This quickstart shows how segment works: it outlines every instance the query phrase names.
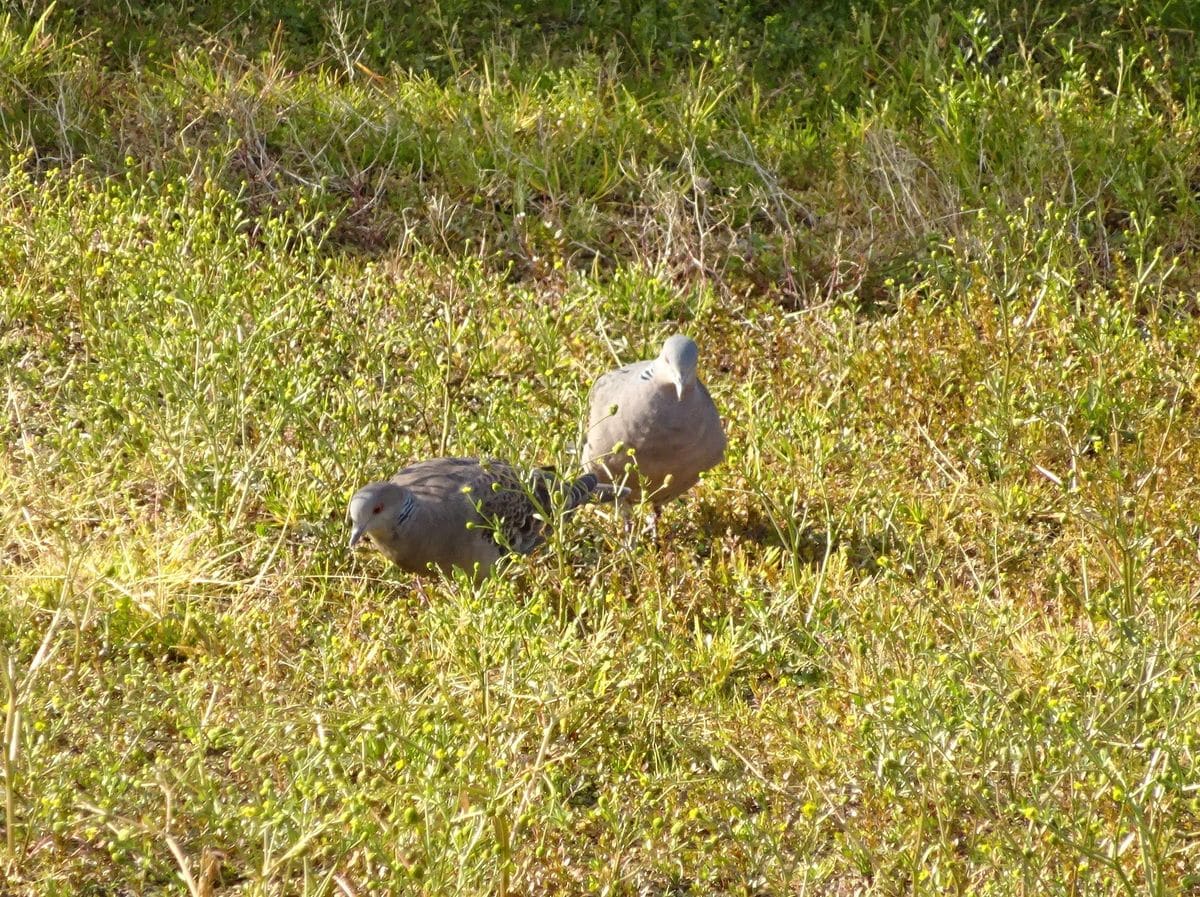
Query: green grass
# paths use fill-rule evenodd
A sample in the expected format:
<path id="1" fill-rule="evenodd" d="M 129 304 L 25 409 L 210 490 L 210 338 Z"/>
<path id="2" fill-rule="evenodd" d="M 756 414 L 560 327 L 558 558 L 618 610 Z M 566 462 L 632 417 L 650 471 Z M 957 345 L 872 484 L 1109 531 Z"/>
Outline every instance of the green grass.
<path id="1" fill-rule="evenodd" d="M 23 894 L 1112 894 L 1200 894 L 1200 668 L 1196 566 L 1200 513 L 1200 293 L 1195 12 L 1185 3 L 946 10 L 935 4 L 821 4 L 798 16 L 744 3 L 484 5 L 463 0 L 419 16 L 405 4 L 378 2 L 369 17 L 253 1 L 230 23 L 215 5 L 62 3 L 37 19 L 23 3 L 0 19 L 0 684 L 3 721 L 0 892 Z M 664 517 L 661 547 L 596 509 L 578 514 L 541 553 L 488 580 L 415 580 L 346 547 L 345 504 L 356 487 L 430 454 L 494 454 L 571 471 L 589 382 L 616 363 L 648 356 L 676 329 L 691 333 L 731 438 L 727 461 Z"/>

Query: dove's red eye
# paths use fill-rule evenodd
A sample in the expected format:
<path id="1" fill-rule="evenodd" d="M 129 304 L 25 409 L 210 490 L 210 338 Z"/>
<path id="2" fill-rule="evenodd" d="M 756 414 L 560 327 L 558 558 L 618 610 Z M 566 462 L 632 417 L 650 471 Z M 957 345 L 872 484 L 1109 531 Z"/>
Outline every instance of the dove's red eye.
<path id="1" fill-rule="evenodd" d="M 382 511 L 383 507 L 382 505 L 376 505 L 373 510 L 372 513 L 376 515 Z"/>

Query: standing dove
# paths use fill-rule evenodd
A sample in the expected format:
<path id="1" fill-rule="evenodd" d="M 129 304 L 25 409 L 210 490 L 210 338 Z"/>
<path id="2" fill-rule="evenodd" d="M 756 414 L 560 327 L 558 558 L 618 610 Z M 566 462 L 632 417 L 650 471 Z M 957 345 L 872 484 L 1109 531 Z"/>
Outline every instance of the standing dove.
<path id="1" fill-rule="evenodd" d="M 551 469 L 542 468 L 532 471 L 526 480 L 511 464 L 493 459 L 480 461 L 473 458 L 437 458 L 409 465 L 389 480 L 371 483 L 356 491 L 348 506 L 352 529 L 349 545 L 352 549 L 367 537 L 384 555 L 407 572 L 425 573 L 432 564 L 447 573 L 456 566 L 482 580 L 499 558 L 510 552 L 529 554 L 544 541 L 554 506 L 561 502 L 566 513 L 588 500 L 593 495 L 612 497 L 613 487 L 599 484 L 596 475 L 586 474 L 570 484 L 557 477 Z M 552 493 L 562 497 L 553 501 Z"/>
<path id="2" fill-rule="evenodd" d="M 621 483 L 627 466 L 634 462 L 639 476 L 630 476 L 627 483 L 633 501 L 644 495 L 654 503 L 655 512 L 695 484 L 702 472 L 718 464 L 723 458 L 726 442 L 720 416 L 705 386 L 697 377 L 698 350 L 695 341 L 679 333 L 667 339 L 658 358 L 626 365 L 601 376 L 593 385 L 582 463 L 604 482 Z"/>

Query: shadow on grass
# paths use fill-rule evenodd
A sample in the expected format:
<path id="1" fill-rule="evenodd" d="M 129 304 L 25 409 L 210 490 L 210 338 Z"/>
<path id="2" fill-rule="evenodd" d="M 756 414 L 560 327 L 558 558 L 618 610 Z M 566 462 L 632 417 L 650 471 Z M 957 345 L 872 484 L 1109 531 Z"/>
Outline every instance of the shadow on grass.
<path id="1" fill-rule="evenodd" d="M 847 533 L 809 522 L 807 512 L 795 513 L 785 518 L 774 517 L 757 505 L 737 510 L 705 503 L 697 508 L 697 512 L 690 522 L 703 537 L 698 542 L 698 555 L 707 556 L 707 551 L 722 533 L 737 540 L 755 543 L 766 549 L 776 548 L 782 556 L 813 570 L 821 570 L 831 557 L 844 555 L 850 568 L 867 575 L 876 575 L 881 569 L 880 559 L 895 552 L 899 546 L 893 533 Z"/>

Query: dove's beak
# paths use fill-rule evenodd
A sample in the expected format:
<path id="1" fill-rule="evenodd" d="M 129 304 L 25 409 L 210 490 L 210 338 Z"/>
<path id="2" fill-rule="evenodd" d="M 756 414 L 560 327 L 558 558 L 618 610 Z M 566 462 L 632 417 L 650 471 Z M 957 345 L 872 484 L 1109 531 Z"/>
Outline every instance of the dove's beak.
<path id="1" fill-rule="evenodd" d="M 671 381 L 675 387 L 677 395 L 677 399 L 682 402 L 684 387 L 682 375 L 675 371 Z"/>
<path id="2" fill-rule="evenodd" d="M 365 534 L 366 530 L 364 526 L 357 526 L 352 531 L 349 542 L 349 548 L 354 549 L 362 539 Z"/>

